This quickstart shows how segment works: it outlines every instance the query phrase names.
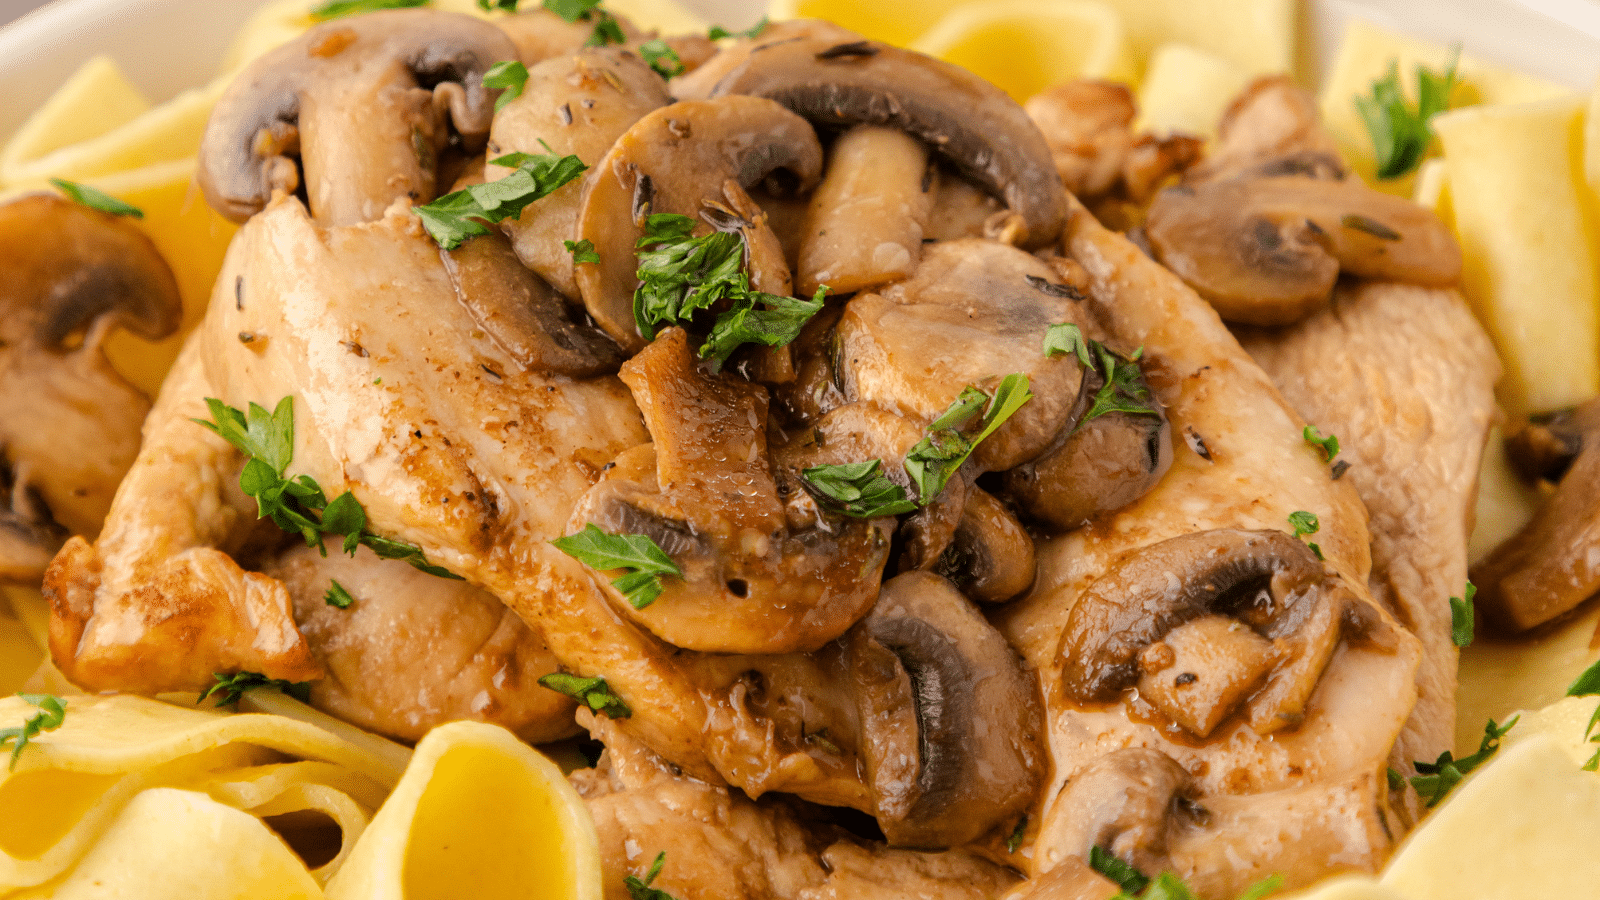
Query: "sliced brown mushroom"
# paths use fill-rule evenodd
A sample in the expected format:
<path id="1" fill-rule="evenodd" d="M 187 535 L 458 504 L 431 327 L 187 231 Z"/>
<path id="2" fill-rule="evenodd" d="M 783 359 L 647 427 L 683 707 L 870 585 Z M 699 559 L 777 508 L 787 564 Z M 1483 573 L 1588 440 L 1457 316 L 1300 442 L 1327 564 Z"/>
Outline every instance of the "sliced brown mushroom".
<path id="1" fill-rule="evenodd" d="M 511 153 L 574 155 L 592 168 L 640 117 L 671 102 L 664 80 L 637 56 L 619 48 L 597 48 L 551 59 L 531 67 L 522 94 L 495 114 L 488 147 L 489 160 Z M 518 218 L 505 220 L 500 227 L 510 236 L 519 258 L 566 297 L 579 298 L 572 255 L 563 242 L 573 240 L 583 196 L 583 180 L 566 184 L 524 210 Z M 486 171 L 489 179 L 503 178 L 512 170 L 490 165 Z M 598 177 L 593 168 L 587 177 Z"/>
<path id="2" fill-rule="evenodd" d="M 997 242 L 970 239 L 929 244 L 914 275 L 875 294 L 853 297 L 837 327 L 839 382 L 847 398 L 871 402 L 924 425 L 938 418 L 969 384 L 991 392 L 1004 375 L 1026 373 L 1034 396 L 973 452 L 973 464 L 978 471 L 1005 470 L 1037 456 L 1054 440 L 1078 396 L 1083 367 L 1071 356 L 1045 357 L 1043 339 L 1050 325 L 1081 320 L 1074 295 L 1049 265 L 1020 250 Z"/>
<path id="3" fill-rule="evenodd" d="M 1063 859 L 1046 871 L 1038 872 L 1028 879 L 1001 896 L 1000 900 L 1112 900 L 1125 895 L 1116 884 L 1092 868 L 1084 858 L 1071 856 Z"/>
<path id="4" fill-rule="evenodd" d="M 1256 325 L 1286 325 L 1326 305 L 1340 271 L 1364 277 L 1446 287 L 1460 278 L 1461 253 L 1451 233 L 1433 212 L 1402 198 L 1380 193 L 1354 180 L 1345 181 L 1276 175 L 1236 178 L 1168 189 L 1160 193 L 1150 209 L 1144 232 L 1158 259 L 1192 286 L 1228 321 Z"/>
<path id="5" fill-rule="evenodd" d="M 112 327 L 120 327 L 153 341 L 177 328 L 182 309 L 175 277 L 150 240 L 130 221 L 55 196 L 35 193 L 0 206 L 0 269 L 9 277 L 0 322 L 0 496 L 0 579 L 37 580 L 66 533 L 97 535 L 117 487 L 136 456 L 148 400 L 113 370 L 100 347 Z"/>
<path id="6" fill-rule="evenodd" d="M 1172 869 L 1168 852 L 1168 835 L 1171 822 L 1192 782 L 1189 773 L 1172 758 L 1157 750 L 1134 747 L 1107 752 L 1081 770 L 1070 775 L 1048 812 L 1035 843 L 1035 857 L 1040 868 L 1051 869 L 1072 858 L 1087 858 L 1093 848 L 1099 848 L 1144 873 L 1158 873 Z"/>
<path id="7" fill-rule="evenodd" d="M 771 98 L 820 126 L 879 125 L 900 129 L 929 145 L 1007 205 L 1018 220 L 1018 243 L 1031 248 L 1045 246 L 1059 236 L 1066 214 L 1065 194 L 1043 137 L 1019 105 L 996 86 L 960 67 L 917 53 L 810 23 L 795 23 L 784 29 L 770 28 L 753 41 L 742 41 L 673 85 L 676 97 L 695 98 L 745 94 Z"/>
<path id="8" fill-rule="evenodd" d="M 483 148 L 493 114 L 494 92 L 483 85 L 482 76 L 494 63 L 516 58 L 516 48 L 500 29 L 469 16 L 427 9 L 401 9 L 324 22 L 255 61 L 235 78 L 211 115 L 201 144 L 199 182 L 211 206 L 233 221 L 243 221 L 263 209 L 276 192 L 293 193 L 304 182 L 310 212 L 323 225 L 346 225 L 376 219 L 391 202 L 402 196 L 423 204 L 437 195 L 439 160 L 456 136 L 469 153 Z"/>
<path id="9" fill-rule="evenodd" d="M 1326 574 L 1320 561 L 1305 544 L 1284 532 L 1223 529 L 1189 534 L 1151 545 L 1122 560 L 1090 584 L 1069 615 L 1058 652 L 1065 695 L 1081 703 L 1113 701 L 1144 676 L 1176 683 L 1180 676 L 1191 673 L 1206 683 L 1195 692 L 1172 692 L 1146 698 L 1178 723 L 1209 733 L 1263 675 L 1267 682 L 1248 699 L 1248 723 L 1261 735 L 1298 722 L 1321 673 L 1335 649 L 1353 600 L 1337 577 Z M 1213 614 L 1232 617 L 1272 644 L 1272 656 L 1253 665 L 1227 665 L 1247 655 L 1243 649 L 1219 651 L 1210 670 L 1189 671 L 1199 654 L 1187 651 L 1195 642 L 1182 640 L 1178 647 L 1159 645 L 1184 626 Z M 1201 693 L 1222 710 L 1199 703 Z"/>
<path id="10" fill-rule="evenodd" d="M 960 520 L 949 545 L 931 565 L 932 570 L 950 580 L 968 597 L 984 603 L 1003 602 L 1019 595 L 1033 584 L 1035 574 L 1036 554 L 1033 540 L 1004 504 L 976 486 L 968 486 Z"/>
<path id="11" fill-rule="evenodd" d="M 457 296 L 484 332 L 529 371 L 585 377 L 614 372 L 624 359 L 618 346 L 588 323 L 574 320 L 572 308 L 545 281 L 522 265 L 503 236 L 489 234 L 464 243 L 454 250 L 440 250 Z"/>
<path id="12" fill-rule="evenodd" d="M 1065 531 L 1082 526 L 1094 516 L 1125 507 L 1155 487 L 1172 463 L 1173 455 L 1168 418 L 1152 394 L 1149 402 L 1152 414 L 1108 412 L 1083 421 L 1104 381 L 1103 374 L 1093 370 L 1086 374 L 1077 404 L 1067 418 L 1059 444 L 1039 457 L 1005 472 L 1005 493 L 1030 517 Z"/>
<path id="13" fill-rule="evenodd" d="M 705 219 L 719 230 L 738 230 L 745 238 L 747 274 L 754 289 L 778 295 L 790 294 L 789 269 L 781 246 L 746 188 L 765 181 L 771 187 L 785 178 L 801 192 L 810 190 L 820 176 L 823 152 L 810 125 L 774 102 L 752 97 L 726 97 L 715 100 L 680 102 L 645 115 L 614 143 L 585 184 L 576 238 L 592 242 L 601 261 L 577 268 L 577 284 L 590 314 L 602 329 L 633 353 L 646 344 L 634 320 L 632 296 L 637 284 L 635 246 L 649 214 L 674 213 Z"/>
<path id="14" fill-rule="evenodd" d="M 886 581 L 875 608 L 846 641 L 849 664 L 860 680 L 907 685 L 914 702 L 908 710 L 902 693 L 890 690 L 860 693 L 863 756 L 868 780 L 875 793 L 877 821 L 891 844 L 927 848 L 960 845 L 1014 820 L 1033 800 L 1042 778 L 1043 748 L 1039 744 L 1043 721 L 1035 684 L 1008 643 L 950 583 L 928 572 L 910 572 Z"/>
<path id="15" fill-rule="evenodd" d="M 1346 175 L 1337 144 L 1321 125 L 1315 98 L 1285 74 L 1257 77 L 1230 104 L 1222 116 L 1215 148 L 1208 158 L 1187 173 L 1186 181 L 1193 183 L 1230 177 L 1263 166 L 1272 167 L 1287 159 L 1299 159 L 1303 167 L 1307 162 L 1326 177 L 1338 179 Z"/>
<path id="16" fill-rule="evenodd" d="M 815 650 L 846 632 L 872 605 L 888 551 L 893 518 L 837 521 L 821 518 L 792 525 L 777 492 L 766 444 L 767 397 L 764 388 L 728 375 L 708 375 L 696 369 L 685 332 L 672 327 L 622 367 L 622 377 L 632 390 L 655 444 L 624 455 L 578 504 L 568 531 L 575 532 L 592 522 L 605 532 L 650 535 L 684 573 L 682 578 L 664 577 L 662 595 L 643 609 L 635 609 L 613 589 L 606 592 L 618 610 L 668 643 L 687 649 L 735 653 L 779 653 Z"/>
<path id="17" fill-rule="evenodd" d="M 1600 590 L 1600 470 L 1600 403 L 1599 399 L 1570 410 L 1539 417 L 1508 441 L 1508 450 L 1521 469 L 1540 478 L 1558 482 L 1555 492 L 1546 500 L 1531 521 L 1473 568 L 1472 583 L 1477 586 L 1476 603 L 1490 621 L 1508 631 L 1524 631 L 1569 611 Z"/>

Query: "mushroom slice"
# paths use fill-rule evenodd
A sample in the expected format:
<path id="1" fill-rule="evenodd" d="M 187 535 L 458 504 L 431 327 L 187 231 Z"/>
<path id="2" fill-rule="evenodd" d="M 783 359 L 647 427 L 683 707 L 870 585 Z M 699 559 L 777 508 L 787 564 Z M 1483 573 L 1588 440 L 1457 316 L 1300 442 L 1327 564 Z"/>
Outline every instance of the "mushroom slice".
<path id="1" fill-rule="evenodd" d="M 47 194 L 32 194 L 0 206 L 0 270 L 8 274 L 5 306 L 0 311 L 0 443 L 0 577 L 36 581 L 66 533 L 97 535 L 119 483 L 138 453 L 141 425 L 150 405 L 145 397 L 113 371 L 100 346 L 111 327 L 123 327 L 148 340 L 163 337 L 177 328 L 181 311 L 178 289 L 170 269 L 150 240 L 132 222 Z"/>
<path id="2" fill-rule="evenodd" d="M 672 102 L 662 78 L 636 55 L 618 48 L 597 48 L 551 59 L 531 67 L 522 94 L 495 114 L 488 147 L 490 160 L 511 153 L 574 155 L 587 164 L 594 165 L 640 117 Z M 562 243 L 573 238 L 583 196 L 583 180 L 567 183 L 539 201 L 524 208 L 520 216 L 501 223 L 522 262 L 569 298 L 579 297 L 572 254 Z M 491 179 L 503 178 L 513 170 L 487 165 L 486 176 Z M 552 15 L 541 10 L 524 15 Z"/>
<path id="3" fill-rule="evenodd" d="M 1600 495 L 1600 401 L 1591 401 L 1576 409 L 1542 417 L 1520 431 L 1508 444 L 1521 467 L 1549 479 L 1560 478 L 1556 488 L 1531 521 L 1472 568 L 1472 583 L 1477 586 L 1477 605 L 1492 622 L 1511 631 L 1524 631 L 1569 611 L 1600 590 Z"/>
<path id="4" fill-rule="evenodd" d="M 1005 505 L 992 495 L 974 486 L 968 486 L 960 520 L 949 545 L 932 565 L 934 571 L 952 581 L 968 598 L 987 603 L 1003 602 L 1019 595 L 1033 584 L 1035 574 L 1036 554 L 1033 540 Z"/>
<path id="5" fill-rule="evenodd" d="M 929 244 L 914 275 L 879 292 L 852 298 L 837 327 L 838 382 L 849 399 L 868 401 L 924 425 L 937 419 L 969 384 L 991 391 L 1004 375 L 1027 373 L 1034 397 L 975 449 L 972 459 L 978 471 L 1005 470 L 1040 455 L 1056 437 L 1078 396 L 1083 367 L 1072 356 L 1046 357 L 1041 349 L 1049 325 L 1081 320 L 1074 295 L 1050 266 L 1022 250 L 991 241 L 969 239 Z"/>
<path id="6" fill-rule="evenodd" d="M 623 358 L 618 347 L 590 324 L 574 321 L 566 301 L 538 276 L 524 268 L 503 236 L 487 235 L 464 243 L 456 249 L 440 251 L 457 296 L 486 334 L 527 370 L 578 377 L 587 377 L 616 371 Z"/>
<path id="7" fill-rule="evenodd" d="M 909 572 L 885 582 L 876 606 L 847 640 L 849 665 L 858 672 L 881 671 L 888 653 L 905 675 L 914 704 L 910 708 L 891 691 L 867 696 L 861 710 L 863 755 L 869 781 L 876 795 L 876 817 L 891 845 L 939 848 L 966 843 L 1013 819 L 1032 803 L 1042 779 L 1042 713 L 1035 684 L 1005 640 L 948 581 L 927 572 Z"/>
<path id="8" fill-rule="evenodd" d="M 1105 381 L 1102 373 L 1091 371 L 1084 377 L 1079 399 L 1063 430 L 1062 443 L 1037 458 L 1005 472 L 1004 491 L 1028 516 L 1065 531 L 1080 527 L 1094 516 L 1126 507 L 1153 488 L 1172 464 L 1171 428 L 1164 409 L 1149 391 L 1151 415 L 1115 411 L 1082 420 Z"/>
<path id="9" fill-rule="evenodd" d="M 1319 560 L 1304 543 L 1283 532 L 1222 529 L 1174 537 L 1141 550 L 1120 562 L 1094 581 L 1070 612 L 1058 652 L 1066 695 L 1079 703 L 1111 701 L 1138 682 L 1142 669 L 1159 672 L 1172 666 L 1177 654 L 1147 651 L 1181 626 L 1211 614 L 1231 615 L 1273 644 L 1276 667 L 1264 686 L 1249 700 L 1248 722 L 1261 735 L 1298 721 L 1316 683 L 1338 643 L 1346 613 L 1354 601 L 1337 577 L 1326 576 Z M 1223 720 L 1242 691 L 1218 691 L 1214 700 L 1231 705 L 1223 709 L 1203 708 L 1186 701 L 1167 711 L 1175 720 L 1214 725 Z M 1199 679 L 1237 682 L 1238 675 L 1225 672 L 1193 672 Z"/>
<path id="10" fill-rule="evenodd" d="M 1344 178 L 1345 171 L 1336 143 L 1321 125 L 1315 99 L 1286 75 L 1261 76 L 1249 83 L 1231 103 L 1222 116 L 1216 146 L 1209 158 L 1188 172 L 1185 179 L 1191 183 L 1231 177 L 1247 170 L 1293 158 L 1334 179 Z"/>
<path id="11" fill-rule="evenodd" d="M 646 345 L 634 320 L 633 303 L 637 266 L 635 248 L 648 214 L 674 213 L 704 218 L 717 230 L 738 230 L 745 238 L 746 266 L 752 288 L 772 294 L 789 295 L 792 284 L 782 247 L 746 188 L 765 181 L 771 189 L 782 179 L 802 193 L 810 190 L 821 176 L 822 150 L 810 125 L 775 102 L 752 97 L 724 97 L 716 100 L 679 102 L 644 115 L 618 139 L 585 183 L 576 238 L 592 242 L 601 262 L 577 267 L 577 283 L 587 309 L 600 327 L 632 353 Z"/>
<path id="12" fill-rule="evenodd" d="M 323 225 L 345 225 L 374 220 L 398 197 L 426 203 L 437 194 L 438 160 L 457 135 L 468 152 L 483 148 L 493 116 L 494 92 L 482 85 L 483 74 L 497 62 L 516 58 L 516 46 L 495 26 L 465 15 L 426 9 L 401 9 L 326 22 L 254 61 L 234 79 L 210 118 L 201 144 L 199 182 L 212 208 L 239 223 L 262 210 L 276 192 L 293 193 L 302 182 L 294 158 L 299 156 L 310 210 Z"/>
<path id="13" fill-rule="evenodd" d="M 1160 192 L 1149 211 L 1145 232 L 1157 258 L 1211 303 L 1225 320 L 1244 324 L 1279 325 L 1294 323 L 1327 303 L 1340 270 L 1363 277 L 1445 287 L 1459 279 L 1462 262 L 1459 248 L 1450 232 L 1434 213 L 1412 202 L 1376 191 L 1354 180 L 1346 181 L 1267 175 L 1180 186 Z"/>
<path id="14" fill-rule="evenodd" d="M 767 399 L 765 389 L 728 375 L 709 376 L 697 370 L 684 331 L 673 327 L 622 367 L 621 375 L 643 413 L 654 445 L 627 453 L 579 503 L 568 531 L 593 523 L 608 533 L 644 533 L 653 539 L 684 573 L 682 578 L 664 577 L 662 595 L 643 609 L 635 609 L 612 588 L 605 592 L 619 611 L 670 644 L 692 650 L 734 653 L 779 653 L 816 650 L 846 632 L 872 605 L 888 549 L 893 518 L 835 522 L 817 518 L 791 528 L 771 472 L 766 439 Z"/>
<path id="15" fill-rule="evenodd" d="M 1118 750 L 1100 756 L 1066 782 L 1042 824 L 1034 846 L 1039 870 L 1050 871 L 1072 857 L 1085 858 L 1097 847 L 1146 873 L 1171 870 L 1167 844 L 1170 824 L 1192 782 L 1188 772 L 1172 758 L 1158 750 L 1134 747 Z"/>
<path id="16" fill-rule="evenodd" d="M 1018 219 L 1020 244 L 1032 248 L 1045 246 L 1059 236 L 1066 216 L 1066 195 L 1044 139 L 1022 108 L 1000 89 L 963 68 L 912 51 L 824 29 L 806 36 L 772 29 L 753 42 L 740 42 L 673 86 L 679 97 L 750 95 L 772 98 L 818 125 L 834 127 L 865 124 L 898 128 L 928 144 L 1006 204 Z"/>

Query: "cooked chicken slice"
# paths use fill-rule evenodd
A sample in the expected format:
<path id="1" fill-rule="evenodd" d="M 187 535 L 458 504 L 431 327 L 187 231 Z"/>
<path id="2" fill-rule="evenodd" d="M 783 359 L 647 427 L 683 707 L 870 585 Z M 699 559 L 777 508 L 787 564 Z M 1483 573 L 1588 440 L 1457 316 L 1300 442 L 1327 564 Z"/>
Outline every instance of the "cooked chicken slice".
<path id="1" fill-rule="evenodd" d="M 802 810 L 780 801 L 754 802 L 734 791 L 686 778 L 608 721 L 579 713 L 607 748 L 597 768 L 574 773 L 570 778 L 585 799 L 599 834 L 607 900 L 625 900 L 629 895 L 621 882 L 626 875 L 644 876 L 659 852 L 667 855 L 654 885 L 673 896 L 709 900 L 923 900 L 927 898 L 991 900 L 1017 881 L 1013 873 L 964 849 L 933 853 L 891 849 L 851 837 L 838 826 L 802 824 Z"/>
<path id="2" fill-rule="evenodd" d="M 1145 348 L 1150 380 L 1184 443 L 1162 481 L 1131 506 L 1040 546 L 1040 576 L 1033 592 L 1000 612 L 1000 625 L 1044 678 L 1055 779 L 1047 791 L 1040 833 L 1048 836 L 1071 817 L 1074 779 L 1112 751 L 1138 747 L 1171 759 L 1186 776 L 1186 804 L 1171 804 L 1141 828 L 1169 835 L 1165 858 L 1205 896 L 1237 894 L 1255 868 L 1285 872 L 1292 884 L 1310 883 L 1331 867 L 1376 869 L 1389 850 L 1382 774 L 1395 739 L 1414 705 L 1417 644 L 1369 597 L 1367 516 L 1352 484 L 1333 480 L 1325 464 L 1305 447 L 1300 420 L 1204 303 L 1172 275 L 1078 209 L 1069 222 L 1065 250 L 1089 272 L 1089 297 L 1117 340 Z M 1260 623 L 1257 590 L 1279 591 L 1278 581 L 1244 577 L 1251 565 L 1276 573 L 1287 563 L 1267 561 L 1226 568 L 1241 590 L 1227 601 L 1225 587 L 1210 608 L 1271 642 L 1277 658 L 1257 693 L 1218 691 L 1218 703 L 1241 697 L 1208 738 L 1199 740 L 1158 706 L 1123 690 L 1112 702 L 1074 700 L 1063 683 L 1057 644 L 1077 605 L 1106 573 L 1136 574 L 1136 562 L 1169 541 L 1199 532 L 1278 532 L 1265 546 L 1291 538 L 1290 513 L 1315 512 L 1321 523 L 1313 539 L 1327 560 L 1308 569 L 1302 590 L 1328 591 L 1329 600 L 1305 606 L 1307 622 L 1337 609 L 1335 640 L 1285 648 L 1280 630 Z M 1239 647 L 1210 657 L 1209 669 L 1168 674 L 1178 689 L 1217 678 L 1249 678 L 1252 655 Z M 1171 629 L 1170 660 L 1158 651 L 1139 672 L 1152 673 L 1205 645 L 1228 646 L 1201 628 L 1192 642 L 1178 633 L 1207 619 Z M 1323 834 L 1348 835 L 1342 860 L 1303 866 L 1292 846 Z M 1302 691 L 1311 685 L 1300 714 L 1289 721 L 1253 722 L 1251 711 L 1264 700 Z M 1077 838 L 1036 843 L 1033 853 L 1035 874 L 1091 849 Z M 1225 869 L 1186 852 L 1171 836 L 1190 834 L 1231 858 Z M 1331 811 L 1291 799 L 1300 791 L 1346 791 Z M 1204 811 L 1212 804 L 1231 811 L 1208 827 Z M 1224 828 L 1236 815 L 1251 818 L 1250 829 Z"/>
<path id="3" fill-rule="evenodd" d="M 1471 529 L 1480 459 L 1494 413 L 1493 386 L 1501 371 L 1492 346 L 1458 293 L 1387 283 L 1342 286 L 1332 306 L 1289 330 L 1246 334 L 1244 346 L 1273 379 L 1291 405 L 1323 432 L 1340 438 L 1340 455 L 1333 463 L 1360 495 L 1370 515 L 1373 567 L 1368 584 L 1374 596 L 1420 639 L 1424 655 L 1417 676 L 1419 699 L 1396 748 L 1397 761 L 1432 760 L 1451 747 L 1454 726 L 1457 650 L 1451 639 L 1450 596 L 1462 596 L 1467 576 L 1466 542 Z M 1318 458 L 1321 451 L 1307 444 L 1304 452 Z"/>
<path id="4" fill-rule="evenodd" d="M 531 743 L 541 743 L 575 735 L 574 701 L 537 683 L 537 679 L 558 669 L 557 663 L 541 636 L 493 596 L 462 581 L 440 580 L 397 560 L 384 560 L 362 547 L 354 558 L 330 550 L 328 557 L 300 545 L 267 562 L 262 573 L 281 580 L 293 600 L 295 618 L 316 660 L 324 666 L 328 676 L 312 685 L 311 704 L 346 721 L 402 740 L 415 741 L 436 725 L 467 718 L 503 725 Z M 335 582 L 354 599 L 345 609 L 333 606 L 325 598 Z"/>

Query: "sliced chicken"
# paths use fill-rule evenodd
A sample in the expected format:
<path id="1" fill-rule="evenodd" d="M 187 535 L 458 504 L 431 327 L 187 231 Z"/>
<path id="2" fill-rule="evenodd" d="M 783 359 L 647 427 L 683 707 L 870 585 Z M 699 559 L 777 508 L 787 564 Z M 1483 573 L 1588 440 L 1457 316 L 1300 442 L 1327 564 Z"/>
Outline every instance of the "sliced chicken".
<path id="1" fill-rule="evenodd" d="M 1453 744 L 1457 651 L 1451 639 L 1450 596 L 1462 596 L 1467 578 L 1466 546 L 1472 523 L 1479 463 L 1495 412 L 1493 388 L 1501 370 L 1491 344 L 1457 292 L 1386 283 L 1364 283 L 1340 287 L 1332 306 L 1286 331 L 1247 333 L 1243 345 L 1271 376 L 1290 404 L 1324 433 L 1339 437 L 1341 480 L 1355 487 L 1370 514 L 1373 565 L 1368 584 L 1374 597 L 1420 639 L 1424 656 L 1417 674 L 1418 702 L 1396 747 L 1397 768 L 1416 760 L 1431 761 Z M 1320 460 L 1321 450 L 1308 444 L 1302 452 Z"/>

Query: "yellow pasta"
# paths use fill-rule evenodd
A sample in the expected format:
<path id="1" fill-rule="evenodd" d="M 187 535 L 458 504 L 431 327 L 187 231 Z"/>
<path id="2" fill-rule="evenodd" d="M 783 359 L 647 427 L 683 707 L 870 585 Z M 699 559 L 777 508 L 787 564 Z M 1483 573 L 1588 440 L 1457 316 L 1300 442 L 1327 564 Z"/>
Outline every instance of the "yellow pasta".
<path id="1" fill-rule="evenodd" d="M 1159 46 L 1152 55 L 1138 96 L 1139 116 L 1137 127 L 1159 133 L 1182 132 L 1208 139 L 1215 138 L 1222 113 L 1250 80 L 1251 74 L 1240 66 L 1224 58 L 1184 43 L 1169 43 Z"/>
<path id="2" fill-rule="evenodd" d="M 1120 18 L 1107 4 L 1092 0 L 1004 0 L 994 3 L 966 5 L 952 12 L 911 44 L 911 48 L 967 68 L 1004 89 L 1019 102 L 1064 81 L 1082 77 L 1127 81 L 1132 77 L 1132 61 Z"/>
<path id="3" fill-rule="evenodd" d="M 78 69 L 50 99 L 35 112 L 0 151 L 0 187 L 7 181 L 6 172 L 18 169 L 62 148 L 95 138 L 132 121 L 149 110 L 149 103 L 108 56 L 95 56 Z"/>

